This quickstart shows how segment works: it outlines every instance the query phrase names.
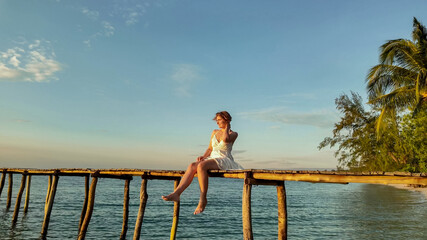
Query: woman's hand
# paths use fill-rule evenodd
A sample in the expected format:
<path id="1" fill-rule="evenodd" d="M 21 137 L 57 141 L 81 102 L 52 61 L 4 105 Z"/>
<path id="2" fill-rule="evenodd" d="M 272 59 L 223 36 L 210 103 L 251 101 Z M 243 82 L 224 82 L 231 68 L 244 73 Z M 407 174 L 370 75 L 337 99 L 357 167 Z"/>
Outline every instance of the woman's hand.
<path id="1" fill-rule="evenodd" d="M 205 157 L 203 156 L 199 156 L 197 159 L 198 162 L 204 161 L 205 159 Z"/>
<path id="2" fill-rule="evenodd" d="M 228 133 L 230 131 L 231 127 L 231 126 L 230 122 L 227 122 L 226 125 L 225 131 Z"/>

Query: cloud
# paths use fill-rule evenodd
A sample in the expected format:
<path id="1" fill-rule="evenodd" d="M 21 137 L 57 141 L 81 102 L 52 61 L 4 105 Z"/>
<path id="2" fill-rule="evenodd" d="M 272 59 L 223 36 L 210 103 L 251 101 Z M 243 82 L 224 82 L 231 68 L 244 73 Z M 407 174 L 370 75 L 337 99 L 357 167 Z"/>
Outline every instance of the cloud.
<path id="1" fill-rule="evenodd" d="M 19 44 L 24 46 L 15 47 L 2 52 L 0 50 L 0 81 L 17 81 L 40 82 L 48 82 L 51 80 L 56 80 L 55 73 L 61 70 L 61 64 L 55 60 L 55 54 L 50 46 L 50 42 L 46 41 L 36 40 L 30 44 L 25 43 Z"/>
<path id="2" fill-rule="evenodd" d="M 198 66 L 190 64 L 178 64 L 174 65 L 172 73 L 170 77 L 175 84 L 176 85 L 175 89 L 175 93 L 177 96 L 184 97 L 191 97 L 191 88 L 195 82 L 196 82 L 202 79 L 201 75 L 200 74 L 200 69 Z"/>
<path id="3" fill-rule="evenodd" d="M 141 4 L 137 3 L 133 3 L 135 4 L 130 6 L 132 7 L 128 7 L 122 8 L 124 7 L 119 7 L 118 10 L 119 14 L 122 15 L 123 18 L 125 22 L 125 24 L 129 26 L 138 23 L 140 18 L 145 14 L 150 5 L 148 2 L 146 2 Z"/>
<path id="4" fill-rule="evenodd" d="M 305 125 L 314 126 L 322 128 L 328 128 L 332 127 L 338 118 L 337 113 L 332 111 L 324 110 L 320 110 L 305 112 L 294 112 L 287 110 L 284 108 L 268 108 L 254 111 L 237 113 L 239 115 L 248 119 L 252 119 L 269 122 L 296 125 Z"/>
<path id="5" fill-rule="evenodd" d="M 89 8 L 84 7 L 82 10 L 82 13 L 88 17 L 94 20 L 97 20 L 99 17 L 99 12 L 97 11 L 87 9 Z"/>
<path id="6" fill-rule="evenodd" d="M 104 29 L 104 35 L 108 37 L 109 37 L 114 35 L 115 28 L 111 25 L 112 24 L 106 21 L 104 21 L 102 22 Z"/>

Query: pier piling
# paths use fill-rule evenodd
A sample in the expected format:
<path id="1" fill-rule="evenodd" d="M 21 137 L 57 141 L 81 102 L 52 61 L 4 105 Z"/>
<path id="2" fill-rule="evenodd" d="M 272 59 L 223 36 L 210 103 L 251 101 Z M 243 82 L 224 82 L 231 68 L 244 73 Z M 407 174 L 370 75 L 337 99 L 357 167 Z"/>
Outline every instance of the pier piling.
<path id="1" fill-rule="evenodd" d="M 286 240 L 287 238 L 287 215 L 286 198 L 286 194 L 285 185 L 283 181 L 281 181 L 277 187 L 278 210 L 278 239 L 281 240 Z"/>
<path id="2" fill-rule="evenodd" d="M 28 174 L 27 177 L 26 194 L 25 200 L 24 211 L 23 209 L 24 214 L 28 212 L 29 201 L 30 197 L 30 193 L 31 179 L 31 175 Z"/>
<path id="3" fill-rule="evenodd" d="M 9 181 L 8 186 L 8 191 L 6 207 L 7 211 L 10 208 L 11 204 L 12 193 L 13 181 L 13 174 L 11 173 L 9 173 L 8 176 Z"/>
<path id="4" fill-rule="evenodd" d="M 90 186 L 89 193 L 87 209 L 85 215 L 85 217 L 82 223 L 78 237 L 78 240 L 82 240 L 85 239 L 85 238 L 90 220 L 93 212 L 95 197 L 96 187 L 98 179 L 99 173 L 99 171 L 98 171 L 92 174 L 92 181 Z"/>
<path id="5" fill-rule="evenodd" d="M 86 175 L 85 176 L 85 197 L 81 214 L 79 223 L 79 227 L 78 232 L 80 233 L 82 223 L 83 223 L 85 216 L 87 208 L 88 203 L 89 191 L 89 179 L 90 175 L 88 174 Z"/>
<path id="6" fill-rule="evenodd" d="M 0 196 L 1 196 L 5 182 L 6 172 L 6 170 L 3 170 L 2 175 L 0 182 Z"/>
<path id="7" fill-rule="evenodd" d="M 179 216 L 180 202 L 178 201 L 179 202 L 174 202 L 174 208 L 173 219 L 171 231 L 170 238 L 170 240 L 174 240 L 176 239 L 177 227 L 178 229 Z M 175 180 L 174 183 L 174 190 L 178 187 L 180 180 Z"/>
<path id="8" fill-rule="evenodd" d="M 45 205 L 45 213 L 42 227 L 41 236 L 42 239 L 45 239 L 47 234 L 50 219 L 51 213 L 53 207 L 58 181 L 59 179 L 58 172 L 57 170 L 53 177 L 53 181 L 51 176 L 49 179 L 51 183 L 49 187 L 49 191 L 46 204 Z"/>
<path id="9" fill-rule="evenodd" d="M 253 240 L 252 224 L 251 213 L 251 191 L 252 185 L 246 181 L 246 179 L 250 179 L 250 174 L 249 172 L 245 172 L 245 184 L 244 182 L 242 201 L 242 213 L 243 233 L 243 239 L 248 240 Z"/>
<path id="10" fill-rule="evenodd" d="M 141 226 L 143 221 L 144 214 L 147 200 L 148 199 L 147 188 L 147 176 L 145 173 L 141 176 L 142 178 L 140 193 L 140 202 L 139 209 L 135 226 L 135 229 L 133 239 L 136 240 L 140 239 Z"/>
<path id="11" fill-rule="evenodd" d="M 15 205 L 14 213 L 12 219 L 12 226 L 14 226 L 15 225 L 19 214 L 19 210 L 21 202 L 22 196 L 25 187 L 26 181 L 26 179 L 27 177 L 25 173 L 21 175 L 22 176 L 20 188 L 18 192 L 16 200 Z"/>
<path id="12" fill-rule="evenodd" d="M 126 179 L 125 181 L 124 194 L 123 215 L 123 220 L 122 231 L 120 237 L 121 240 L 127 239 L 126 238 L 126 236 L 128 228 L 128 224 L 129 208 L 129 189 L 130 181 L 132 180 L 132 176 L 130 179 Z"/>

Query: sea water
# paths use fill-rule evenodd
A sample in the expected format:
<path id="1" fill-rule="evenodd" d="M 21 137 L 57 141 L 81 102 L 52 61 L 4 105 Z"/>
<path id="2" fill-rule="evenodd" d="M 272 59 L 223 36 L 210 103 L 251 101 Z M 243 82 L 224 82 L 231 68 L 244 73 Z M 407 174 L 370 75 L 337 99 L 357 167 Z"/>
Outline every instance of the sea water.
<path id="1" fill-rule="evenodd" d="M 285 182 L 287 197 L 288 223 L 288 239 L 427 239 L 427 200 L 421 193 L 399 189 L 384 185 L 358 184 L 316 184 L 301 182 Z M 208 205 L 203 213 L 195 216 L 193 212 L 197 206 L 199 193 L 196 177 L 192 185 L 182 194 L 177 239 L 242 239 L 241 199 L 244 180 L 237 179 L 209 178 Z M 0 239 L 35 239 L 39 238 L 42 225 L 48 180 L 46 176 L 32 176 L 29 210 L 27 214 L 22 213 L 25 198 L 25 192 L 22 200 L 21 209 L 16 226 L 12 228 L 11 221 L 16 197 L 21 179 L 15 174 L 11 209 L 6 210 L 7 180 L 0 198 Z M 87 234 L 85 239 L 118 239 L 122 229 L 124 181 L 115 179 L 99 179 L 96 191 L 95 206 Z M 78 226 L 84 198 L 84 177 L 61 177 L 59 181 L 48 230 L 48 239 L 76 239 L 78 232 Z M 173 218 L 173 203 L 163 201 L 160 197 L 173 191 L 173 181 L 161 180 L 148 180 L 148 198 L 141 233 L 141 239 L 168 239 Z M 252 224 L 254 239 L 277 239 L 277 194 L 275 186 L 252 186 Z M 140 177 L 134 177 L 130 186 L 130 202 L 128 239 L 132 239 L 134 227 L 139 206 L 139 192 L 141 181 Z"/>

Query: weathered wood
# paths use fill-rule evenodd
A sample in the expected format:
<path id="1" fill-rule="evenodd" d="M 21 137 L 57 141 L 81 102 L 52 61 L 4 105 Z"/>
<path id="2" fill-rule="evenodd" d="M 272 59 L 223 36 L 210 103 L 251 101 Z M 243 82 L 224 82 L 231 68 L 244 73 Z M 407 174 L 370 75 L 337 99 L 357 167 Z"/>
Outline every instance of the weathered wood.
<path id="1" fill-rule="evenodd" d="M 82 240 L 85 239 L 85 238 L 91 217 L 93 212 L 95 197 L 96 187 L 98 179 L 97 174 L 94 173 L 92 176 L 92 180 L 89 191 L 88 204 L 87 209 L 85 215 L 85 217 L 81 226 L 80 231 L 78 236 L 78 240 Z"/>
<path id="2" fill-rule="evenodd" d="M 23 212 L 26 213 L 28 212 L 28 210 L 30 195 L 31 179 L 31 175 L 27 175 L 26 195 L 24 208 Z"/>
<path id="3" fill-rule="evenodd" d="M 14 174 L 10 173 L 8 175 L 9 184 L 8 182 L 8 193 L 7 198 L 6 209 L 9 209 L 11 205 L 12 192 L 13 182 L 13 175 Z"/>
<path id="4" fill-rule="evenodd" d="M 52 175 L 49 175 L 48 180 L 48 185 L 46 197 L 45 206 L 45 213 L 48 207 L 48 204 L 51 191 L 52 183 Z"/>
<path id="5" fill-rule="evenodd" d="M 245 184 L 256 185 L 270 185 L 277 186 L 283 184 L 283 181 L 269 180 L 264 180 L 248 178 L 245 178 L 244 181 Z"/>
<path id="6" fill-rule="evenodd" d="M 79 227 L 78 232 L 80 233 L 82 223 L 83 223 L 85 216 L 87 208 L 88 203 L 89 191 L 89 175 L 86 175 L 85 178 L 85 195 L 84 202 L 81 214 L 79 223 Z"/>
<path id="7" fill-rule="evenodd" d="M 334 171 L 305 171 L 283 170 L 246 169 L 248 170 L 212 170 L 208 171 L 209 177 L 237 178 L 244 179 L 244 172 L 248 171 L 253 173 L 252 179 L 265 180 L 292 181 L 300 181 L 326 183 L 345 183 L 349 182 L 383 184 L 411 184 L 427 186 L 427 173 L 413 173 L 391 172 L 362 172 Z M 145 174 L 148 179 L 159 179 L 174 180 L 174 178 L 183 176 L 184 171 L 157 170 L 135 169 L 61 169 L 60 175 L 77 176 L 82 176 L 98 171 L 101 175 L 109 177 L 115 177 L 123 175 L 141 176 Z M 49 175 L 54 173 L 56 169 L 28 169 L 8 168 L 2 170 L 8 173 L 22 173 L 27 170 L 29 174 L 40 175 Z"/>
<path id="8" fill-rule="evenodd" d="M 129 185 L 131 180 L 130 179 L 126 179 L 125 181 L 124 194 L 123 214 L 123 218 L 122 231 L 120 237 L 121 240 L 127 239 L 126 238 L 126 236 L 128 228 L 128 224 L 129 208 Z"/>
<path id="9" fill-rule="evenodd" d="M 242 205 L 242 213 L 243 233 L 243 239 L 248 240 L 253 240 L 252 224 L 251 217 L 251 190 L 252 186 L 251 184 L 247 184 L 245 183 L 243 188 Z M 245 173 L 245 179 L 250 178 L 249 173 Z"/>
<path id="10" fill-rule="evenodd" d="M 287 239 L 287 214 L 286 195 L 286 191 L 285 186 L 283 181 L 282 184 L 278 186 L 277 187 L 278 210 L 278 239 L 280 240 Z"/>
<path id="11" fill-rule="evenodd" d="M 376 175 L 367 176 L 369 175 L 341 175 L 333 174 L 335 175 L 321 174 L 286 174 L 264 173 L 260 173 L 254 172 L 252 178 L 257 179 L 281 180 L 284 181 L 304 181 L 308 182 L 333 183 L 362 183 L 385 184 L 412 184 L 427 185 L 427 177 L 398 176 Z"/>
<path id="12" fill-rule="evenodd" d="M 16 200 L 15 205 L 14 213 L 12 219 L 12 225 L 13 227 L 16 223 L 18 218 L 20 205 L 21 203 L 22 195 L 25 188 L 26 180 L 26 176 L 27 175 L 23 174 L 21 179 L 21 183 L 20 188 L 18 192 Z"/>
<path id="13" fill-rule="evenodd" d="M 0 196 L 1 198 L 1 193 L 2 193 L 5 182 L 6 172 L 4 169 L 2 175 L 0 182 Z"/>
<path id="14" fill-rule="evenodd" d="M 59 178 L 59 177 L 56 173 L 53 177 L 52 183 L 50 187 L 49 198 L 48 196 L 47 204 L 45 209 L 45 213 L 43 222 L 41 234 L 41 238 L 46 238 L 47 233 L 50 219 L 52 208 L 53 208 L 54 200 L 56 193 L 57 186 Z"/>
<path id="15" fill-rule="evenodd" d="M 173 219 L 171 231 L 170 238 L 170 240 L 174 240 L 176 239 L 176 235 L 178 226 L 179 218 L 180 202 L 178 201 L 179 202 L 174 202 L 174 208 Z M 180 180 L 175 180 L 174 183 L 174 190 L 178 187 Z"/>
<path id="16" fill-rule="evenodd" d="M 142 176 L 142 179 L 140 193 L 140 204 L 136 222 L 135 227 L 135 229 L 133 239 L 135 240 L 140 239 L 141 225 L 142 225 L 145 209 L 146 203 L 148 198 L 147 189 L 147 179 Z"/>

